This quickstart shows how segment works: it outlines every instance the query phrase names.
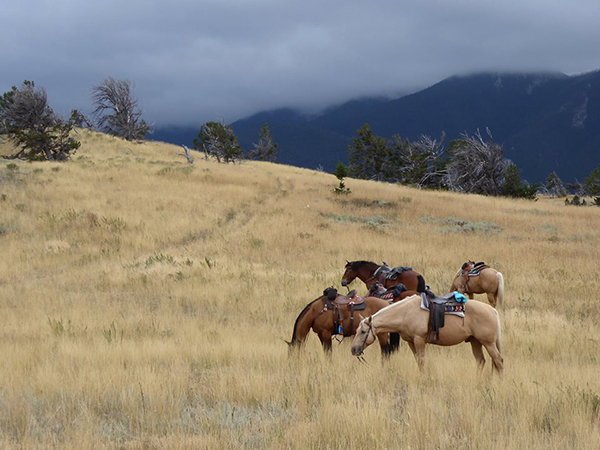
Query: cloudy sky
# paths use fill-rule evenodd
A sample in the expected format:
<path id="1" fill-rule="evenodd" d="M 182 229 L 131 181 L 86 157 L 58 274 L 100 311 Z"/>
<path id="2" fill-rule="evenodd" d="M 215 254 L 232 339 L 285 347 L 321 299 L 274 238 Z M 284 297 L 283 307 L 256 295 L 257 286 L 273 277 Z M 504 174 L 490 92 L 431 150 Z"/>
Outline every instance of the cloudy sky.
<path id="1" fill-rule="evenodd" d="M 74 107 L 88 113 L 93 109 L 90 98 L 91 87 L 109 76 L 132 80 L 146 119 L 157 127 L 172 124 L 198 125 L 208 120 L 232 121 L 258 111 L 282 106 L 313 110 L 352 98 L 375 95 L 397 96 L 432 84 L 448 76 L 479 71 L 557 71 L 574 74 L 600 69 L 600 0 L 235 0 L 50 0 L 4 0 L 0 11 L 0 93 L 28 78 L 46 89 L 52 108 L 65 114 Z"/>

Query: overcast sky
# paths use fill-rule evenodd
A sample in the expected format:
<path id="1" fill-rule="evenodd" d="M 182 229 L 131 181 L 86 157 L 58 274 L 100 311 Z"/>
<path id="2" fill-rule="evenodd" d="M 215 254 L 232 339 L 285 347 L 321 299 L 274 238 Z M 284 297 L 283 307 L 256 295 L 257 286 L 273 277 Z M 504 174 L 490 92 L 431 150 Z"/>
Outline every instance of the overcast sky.
<path id="1" fill-rule="evenodd" d="M 147 121 L 158 127 L 170 124 L 197 125 L 209 120 L 232 121 L 264 109 L 291 107 L 313 110 L 361 96 L 382 95 L 393 96 L 427 86 L 451 75 L 482 71 L 558 71 L 573 74 L 600 69 L 600 0 L 259 0 L 51 0 L 4 0 L 0 9 L 0 94 L 27 79 L 46 89 L 52 108 L 66 115 L 74 107 L 88 113 L 92 110 L 90 88 L 109 76 L 131 80 Z"/>

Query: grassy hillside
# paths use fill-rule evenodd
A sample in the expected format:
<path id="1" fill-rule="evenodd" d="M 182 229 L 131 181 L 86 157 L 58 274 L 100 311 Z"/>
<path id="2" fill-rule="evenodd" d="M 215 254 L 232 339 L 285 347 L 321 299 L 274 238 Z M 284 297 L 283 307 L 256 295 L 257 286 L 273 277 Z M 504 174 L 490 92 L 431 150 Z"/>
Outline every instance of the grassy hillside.
<path id="1" fill-rule="evenodd" d="M 0 162 L 0 447 L 45 448 L 320 448 L 343 449 L 388 448 L 535 449 L 600 448 L 600 313 L 598 268 L 600 209 L 567 207 L 560 200 L 544 199 L 533 202 L 417 190 L 381 183 L 347 180 L 353 194 L 342 198 L 330 192 L 337 182 L 332 175 L 291 167 L 255 162 L 225 166 L 198 158 L 193 166 L 186 163 L 180 148 L 158 143 L 134 144 L 83 131 L 82 147 L 70 163 Z M 294 320 L 303 307 L 330 285 L 338 286 L 346 259 L 384 260 L 393 265 L 410 265 L 422 273 L 433 290 L 445 292 L 461 263 L 468 259 L 486 261 L 504 273 L 506 284 L 505 308 L 501 312 L 505 378 L 492 377 L 489 358 L 484 373 L 478 373 L 468 344 L 449 348 L 427 347 L 426 370 L 421 375 L 406 344 L 385 364 L 376 345 L 364 352 L 369 365 L 362 365 L 351 356 L 349 341 L 336 345 L 329 361 L 314 334 L 301 354 L 290 357 L 284 339 L 290 339 Z"/>

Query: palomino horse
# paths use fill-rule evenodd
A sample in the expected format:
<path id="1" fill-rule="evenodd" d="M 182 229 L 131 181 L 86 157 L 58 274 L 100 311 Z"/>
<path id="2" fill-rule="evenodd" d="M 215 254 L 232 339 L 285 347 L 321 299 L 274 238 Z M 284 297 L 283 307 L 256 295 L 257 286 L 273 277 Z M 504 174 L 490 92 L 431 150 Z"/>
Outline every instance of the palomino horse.
<path id="1" fill-rule="evenodd" d="M 457 291 L 468 295 L 469 299 L 473 299 L 473 294 L 480 294 L 485 293 L 490 304 L 495 308 L 496 306 L 501 307 L 503 303 L 504 291 L 504 279 L 503 274 L 481 262 L 476 264 L 472 261 L 467 261 L 461 268 L 456 275 L 451 286 L 450 291 Z"/>
<path id="2" fill-rule="evenodd" d="M 286 341 L 291 349 L 301 347 L 307 338 L 311 328 L 317 334 L 326 353 L 330 353 L 332 349 L 332 339 L 335 334 L 339 334 L 339 327 L 341 327 L 342 335 L 346 337 L 354 335 L 360 321 L 359 313 L 363 316 L 369 316 L 389 305 L 388 301 L 372 297 L 364 297 L 365 309 L 354 311 L 355 318 L 346 310 L 335 309 L 341 307 L 336 303 L 340 296 L 332 302 L 328 297 L 326 289 L 324 295 L 314 300 L 307 305 L 296 319 L 294 326 L 291 342 Z M 388 355 L 398 347 L 390 344 L 388 333 L 379 333 L 378 337 L 381 349 L 383 355 Z M 394 340 L 398 343 L 400 338 L 396 335 Z"/>
<path id="3" fill-rule="evenodd" d="M 501 333 L 499 315 L 495 309 L 484 303 L 476 301 L 468 301 L 465 305 L 464 318 L 446 314 L 444 327 L 439 330 L 439 340 L 435 342 L 428 342 L 429 326 L 429 312 L 421 308 L 421 295 L 414 295 L 391 305 L 379 311 L 373 315 L 361 321 L 356 331 L 351 350 L 353 355 L 358 356 L 362 355 L 364 348 L 373 343 L 377 334 L 397 332 L 407 342 L 417 361 L 419 368 L 423 369 L 426 343 L 433 343 L 437 345 L 446 346 L 456 345 L 466 341 L 470 342 L 473 354 L 480 368 L 484 367 L 485 361 L 482 346 L 486 348 L 493 362 L 493 367 L 502 375 L 503 369 L 503 359 L 500 352 Z"/>
<path id="4" fill-rule="evenodd" d="M 396 279 L 388 279 L 386 275 L 392 270 L 385 264 L 380 266 L 373 262 L 367 261 L 355 261 L 351 262 L 347 261 L 344 274 L 341 282 L 342 286 L 346 286 L 352 282 L 357 277 L 366 284 L 367 288 L 371 288 L 374 283 L 379 282 L 387 289 L 401 283 L 405 285 L 408 290 L 423 292 L 426 287 L 424 278 L 417 272 L 409 268 L 398 273 Z"/>

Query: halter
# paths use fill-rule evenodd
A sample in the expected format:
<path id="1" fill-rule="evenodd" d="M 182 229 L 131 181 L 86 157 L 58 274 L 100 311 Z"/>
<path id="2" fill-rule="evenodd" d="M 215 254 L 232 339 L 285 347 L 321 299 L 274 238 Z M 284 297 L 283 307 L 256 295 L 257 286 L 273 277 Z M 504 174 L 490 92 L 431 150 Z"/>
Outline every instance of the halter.
<path id="1" fill-rule="evenodd" d="M 366 334 L 361 346 L 361 350 L 364 351 L 365 345 L 368 338 L 370 332 L 371 333 L 372 332 L 375 337 L 374 327 L 372 324 L 372 317 L 369 323 L 369 328 Z"/>

